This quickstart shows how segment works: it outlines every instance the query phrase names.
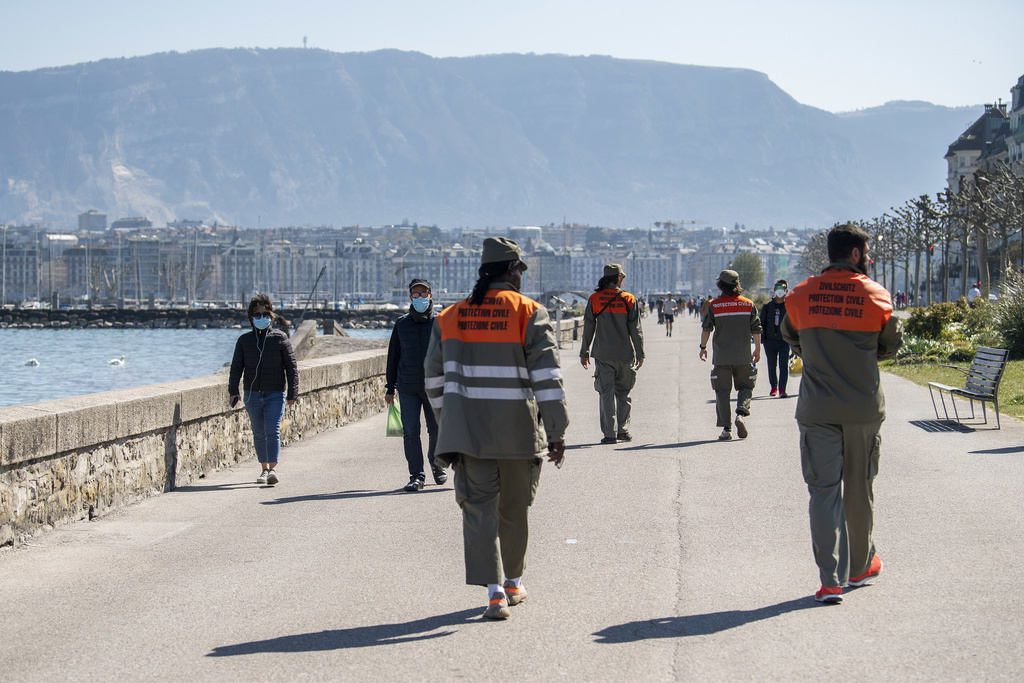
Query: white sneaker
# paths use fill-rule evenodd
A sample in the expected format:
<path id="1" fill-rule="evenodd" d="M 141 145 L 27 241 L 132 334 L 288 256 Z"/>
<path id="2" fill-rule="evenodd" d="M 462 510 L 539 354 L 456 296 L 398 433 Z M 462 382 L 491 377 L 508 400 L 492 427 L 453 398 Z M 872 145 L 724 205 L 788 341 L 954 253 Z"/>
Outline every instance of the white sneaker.
<path id="1" fill-rule="evenodd" d="M 731 431 L 726 429 L 719 435 L 718 439 L 724 441 L 732 439 Z"/>
<path id="2" fill-rule="evenodd" d="M 274 485 L 279 482 L 279 478 L 275 471 L 272 469 L 267 472 L 267 485 Z"/>
<path id="3" fill-rule="evenodd" d="M 268 480 L 268 470 L 262 470 L 260 475 L 255 482 L 258 484 L 267 484 Z"/>

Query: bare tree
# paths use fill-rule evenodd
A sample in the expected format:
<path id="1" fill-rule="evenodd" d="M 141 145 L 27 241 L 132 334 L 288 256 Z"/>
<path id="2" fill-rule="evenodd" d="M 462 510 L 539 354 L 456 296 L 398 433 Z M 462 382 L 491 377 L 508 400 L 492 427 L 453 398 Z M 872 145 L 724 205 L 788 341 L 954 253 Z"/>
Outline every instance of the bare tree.
<path id="1" fill-rule="evenodd" d="M 799 263 L 796 268 L 796 271 L 806 277 L 819 274 L 823 270 L 829 265 L 827 245 L 827 230 L 823 230 L 812 237 L 807 244 L 802 255 Z"/>

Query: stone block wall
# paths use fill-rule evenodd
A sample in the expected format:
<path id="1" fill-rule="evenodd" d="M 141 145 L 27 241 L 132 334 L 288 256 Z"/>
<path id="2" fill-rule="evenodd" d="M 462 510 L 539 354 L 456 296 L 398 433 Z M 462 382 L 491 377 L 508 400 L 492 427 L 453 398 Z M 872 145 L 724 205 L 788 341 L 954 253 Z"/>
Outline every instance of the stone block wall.
<path id="1" fill-rule="evenodd" d="M 95 517 L 107 511 L 196 481 L 207 473 L 254 457 L 250 424 L 243 407 L 228 408 L 227 376 L 221 375 L 0 409 L 0 545 L 15 544 L 42 529 L 76 520 Z M 370 350 L 299 363 L 300 397 L 295 407 L 288 410 L 282 423 L 282 443 L 287 443 L 353 422 L 383 409 L 386 350 Z"/>

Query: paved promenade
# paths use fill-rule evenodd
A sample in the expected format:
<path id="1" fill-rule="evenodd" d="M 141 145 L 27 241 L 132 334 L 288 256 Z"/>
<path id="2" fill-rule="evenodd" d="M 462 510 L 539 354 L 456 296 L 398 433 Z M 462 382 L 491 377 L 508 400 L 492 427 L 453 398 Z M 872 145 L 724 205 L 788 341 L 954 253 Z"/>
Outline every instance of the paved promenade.
<path id="1" fill-rule="evenodd" d="M 708 365 L 698 360 L 698 325 L 681 315 L 673 339 L 647 318 L 648 357 L 634 393 L 633 443 L 600 447 L 596 393 L 573 348 L 562 351 L 572 422 L 565 468 L 545 467 L 532 515 L 527 598 L 507 622 L 482 621 L 485 589 L 464 586 L 460 517 L 450 485 L 408 495 L 399 489 L 407 480 L 400 439 L 385 439 L 383 414 L 289 447 L 282 452 L 281 485 L 256 487 L 257 465 L 246 464 L 92 522 L 75 524 L 36 537 L 29 546 L 0 552 L 0 681 L 104 680 L 774 680 L 795 681 L 1020 680 L 1024 673 L 1024 612 L 1018 595 L 1024 576 L 1024 424 L 1004 417 L 1001 430 L 954 431 L 935 422 L 926 389 L 884 374 L 889 410 L 876 493 L 876 541 L 886 568 L 870 586 L 848 591 L 841 606 L 820 606 L 810 597 L 819 584 L 812 556 L 793 414 L 796 399 L 770 399 L 763 362 L 746 440 L 718 443 Z"/>

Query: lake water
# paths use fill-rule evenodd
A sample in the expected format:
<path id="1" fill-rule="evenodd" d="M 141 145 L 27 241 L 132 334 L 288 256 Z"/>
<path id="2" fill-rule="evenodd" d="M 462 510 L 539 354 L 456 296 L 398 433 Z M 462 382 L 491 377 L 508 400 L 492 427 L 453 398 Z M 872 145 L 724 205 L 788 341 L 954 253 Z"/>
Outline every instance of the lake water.
<path id="1" fill-rule="evenodd" d="M 199 377 L 212 374 L 231 359 L 236 339 L 246 330 L 230 329 L 186 330 L 181 329 L 0 329 L 1 346 L 0 365 L 7 389 L 0 395 L 0 407 L 23 404 Z M 391 330 L 345 330 L 350 336 L 362 338 L 388 338 Z M 109 365 L 108 361 L 124 355 L 124 365 Z M 39 366 L 26 366 L 25 362 L 34 357 Z"/>

